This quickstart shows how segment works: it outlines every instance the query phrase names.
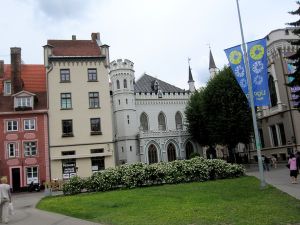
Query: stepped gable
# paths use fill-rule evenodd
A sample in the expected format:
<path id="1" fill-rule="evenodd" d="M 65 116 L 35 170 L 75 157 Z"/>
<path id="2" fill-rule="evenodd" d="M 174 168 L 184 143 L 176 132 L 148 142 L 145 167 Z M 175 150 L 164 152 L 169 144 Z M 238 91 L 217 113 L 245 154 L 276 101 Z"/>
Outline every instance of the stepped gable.
<path id="1" fill-rule="evenodd" d="M 170 84 L 160 80 L 156 78 L 146 74 L 143 74 L 142 77 L 141 77 L 136 81 L 134 90 L 136 94 L 137 93 L 141 92 L 142 93 L 147 93 L 154 92 L 153 85 L 155 81 L 158 81 L 160 90 L 166 93 L 171 92 L 169 93 L 178 92 L 184 93 L 186 91 Z"/>
<path id="2" fill-rule="evenodd" d="M 101 52 L 99 47 L 96 41 L 92 40 L 49 40 L 48 39 L 47 44 L 52 46 L 53 50 L 52 55 L 55 56 L 100 56 Z"/>

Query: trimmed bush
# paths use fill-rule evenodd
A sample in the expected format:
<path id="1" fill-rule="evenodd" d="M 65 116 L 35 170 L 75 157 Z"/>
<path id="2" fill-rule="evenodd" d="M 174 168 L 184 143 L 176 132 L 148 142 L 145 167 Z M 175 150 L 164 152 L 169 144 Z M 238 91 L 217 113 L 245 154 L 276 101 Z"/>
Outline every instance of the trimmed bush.
<path id="1" fill-rule="evenodd" d="M 69 178 L 69 181 L 63 184 L 63 191 L 64 195 L 72 195 L 81 193 L 84 187 L 86 182 L 85 183 L 84 179 L 77 176 L 76 176 Z"/>
<path id="2" fill-rule="evenodd" d="M 219 159 L 205 159 L 201 157 L 196 157 L 189 160 L 176 160 L 172 162 L 164 162 L 148 165 L 141 163 L 127 165 L 122 165 L 115 168 L 110 168 L 100 172 L 94 173 L 91 177 L 84 179 L 77 177 L 73 177 L 63 185 L 63 191 L 65 195 L 78 194 L 84 190 L 89 192 L 100 191 L 107 191 L 119 188 L 131 188 L 163 184 L 165 183 L 172 184 L 200 181 L 206 181 L 210 179 L 220 179 L 237 177 L 245 175 L 245 170 L 243 166 L 235 164 L 231 164 Z"/>

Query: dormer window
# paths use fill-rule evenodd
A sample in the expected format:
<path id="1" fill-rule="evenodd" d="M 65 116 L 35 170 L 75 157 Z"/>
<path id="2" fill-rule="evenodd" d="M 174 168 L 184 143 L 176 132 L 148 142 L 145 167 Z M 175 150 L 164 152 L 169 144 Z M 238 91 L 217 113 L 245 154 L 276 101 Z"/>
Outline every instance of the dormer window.
<path id="1" fill-rule="evenodd" d="M 159 88 L 159 84 L 157 80 L 154 82 L 154 90 L 157 94 L 157 92 Z"/>
<path id="2" fill-rule="evenodd" d="M 17 107 L 30 107 L 32 106 L 31 101 L 31 97 L 18 97 L 16 98 L 17 100 Z"/>
<path id="3" fill-rule="evenodd" d="M 158 98 L 162 98 L 162 92 L 159 88 L 158 93 Z"/>
<path id="4" fill-rule="evenodd" d="M 11 95 L 11 81 L 5 81 L 4 84 L 4 95 Z"/>
<path id="5" fill-rule="evenodd" d="M 13 95 L 14 99 L 14 107 L 16 111 L 31 110 L 33 109 L 34 99 L 34 94 L 31 93 L 26 91 L 22 91 L 18 93 Z"/>

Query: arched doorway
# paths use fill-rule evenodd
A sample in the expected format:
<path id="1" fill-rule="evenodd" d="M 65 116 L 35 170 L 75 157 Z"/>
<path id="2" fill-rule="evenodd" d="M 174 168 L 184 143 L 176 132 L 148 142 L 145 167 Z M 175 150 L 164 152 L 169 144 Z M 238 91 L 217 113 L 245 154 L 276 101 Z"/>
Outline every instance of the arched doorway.
<path id="1" fill-rule="evenodd" d="M 153 144 L 151 144 L 148 149 L 148 160 L 149 164 L 157 163 L 158 161 L 157 149 L 155 145 Z"/>
<path id="2" fill-rule="evenodd" d="M 167 150 L 168 160 L 169 162 L 172 161 L 176 160 L 176 149 L 173 143 L 169 143 L 171 144 L 168 144 Z"/>
<path id="3" fill-rule="evenodd" d="M 191 155 L 194 151 L 194 149 L 192 144 L 189 140 L 186 145 L 186 149 L 185 147 L 186 151 L 186 159 L 190 159 L 191 157 Z"/>

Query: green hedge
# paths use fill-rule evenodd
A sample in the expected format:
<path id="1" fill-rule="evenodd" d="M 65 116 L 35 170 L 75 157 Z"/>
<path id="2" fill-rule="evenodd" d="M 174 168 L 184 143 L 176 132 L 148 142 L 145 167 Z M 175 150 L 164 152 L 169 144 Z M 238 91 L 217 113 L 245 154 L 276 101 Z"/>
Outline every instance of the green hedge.
<path id="1" fill-rule="evenodd" d="M 141 163 L 132 164 L 128 165 L 126 164 L 115 168 L 111 168 L 95 173 L 89 178 L 72 177 L 69 181 L 64 184 L 63 191 L 65 195 L 71 195 L 80 193 L 84 191 L 92 192 L 99 191 L 106 191 L 121 188 L 131 188 L 156 185 L 165 183 L 170 184 L 183 183 L 197 181 L 205 181 L 211 179 L 222 179 L 242 176 L 245 174 L 245 170 L 243 166 L 235 164 L 231 164 L 219 159 L 205 159 L 201 157 L 196 157 L 189 160 L 178 160 L 171 162 L 163 162 L 149 165 Z"/>

